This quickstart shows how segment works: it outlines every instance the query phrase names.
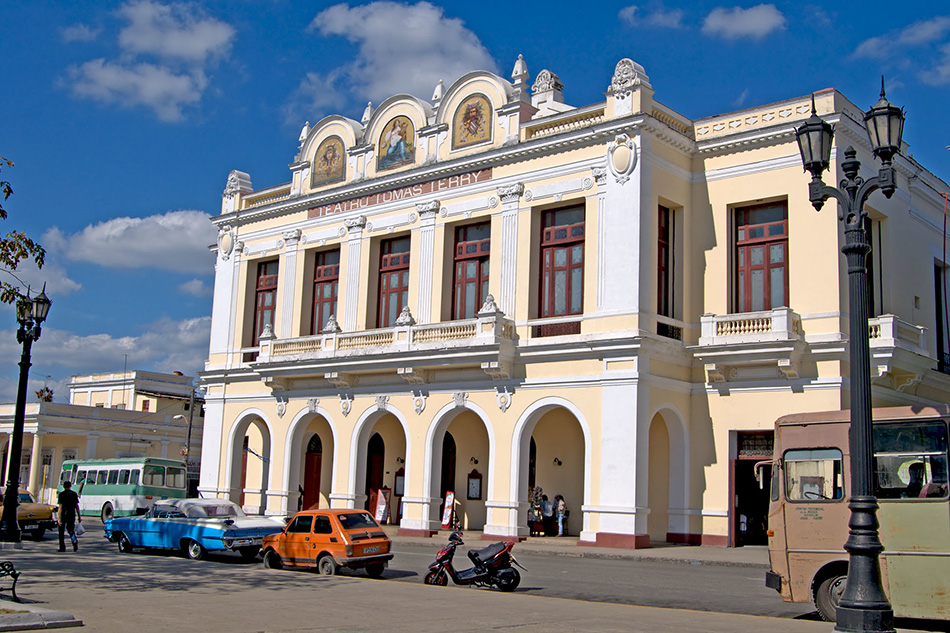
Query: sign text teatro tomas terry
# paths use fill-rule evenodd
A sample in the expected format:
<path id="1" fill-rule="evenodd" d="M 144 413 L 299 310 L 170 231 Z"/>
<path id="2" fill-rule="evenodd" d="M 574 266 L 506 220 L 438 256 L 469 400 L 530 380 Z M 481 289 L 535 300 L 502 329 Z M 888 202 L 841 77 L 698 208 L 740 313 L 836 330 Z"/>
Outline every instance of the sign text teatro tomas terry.
<path id="1" fill-rule="evenodd" d="M 435 193 L 446 190 L 490 180 L 492 176 L 492 169 L 485 169 L 447 177 L 427 182 L 388 190 L 317 207 L 309 208 L 307 217 L 314 218 L 339 213 L 362 209 L 378 204 L 408 199 L 430 193 Z"/>

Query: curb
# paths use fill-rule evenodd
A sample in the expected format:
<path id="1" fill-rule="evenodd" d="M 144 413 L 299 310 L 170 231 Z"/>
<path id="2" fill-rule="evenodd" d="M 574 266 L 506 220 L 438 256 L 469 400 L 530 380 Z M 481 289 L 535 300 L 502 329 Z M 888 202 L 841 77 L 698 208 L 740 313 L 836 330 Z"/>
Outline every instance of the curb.
<path id="1" fill-rule="evenodd" d="M 51 629 L 84 626 L 82 621 L 65 612 L 39 607 L 26 603 L 17 603 L 4 600 L 0 605 L 6 609 L 20 612 L 14 613 L 0 614 L 0 632 L 30 630 Z"/>

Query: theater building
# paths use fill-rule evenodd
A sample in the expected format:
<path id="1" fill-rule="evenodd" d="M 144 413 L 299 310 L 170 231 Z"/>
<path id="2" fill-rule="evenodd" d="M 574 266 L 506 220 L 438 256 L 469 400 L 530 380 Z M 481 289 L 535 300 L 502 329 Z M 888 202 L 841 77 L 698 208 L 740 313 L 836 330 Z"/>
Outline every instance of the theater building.
<path id="1" fill-rule="evenodd" d="M 811 204 L 793 129 L 811 114 L 812 95 L 691 121 L 656 99 L 645 69 L 628 59 L 603 70 L 606 100 L 579 108 L 564 103 L 561 80 L 545 69 L 532 82 L 520 56 L 509 81 L 488 72 L 471 72 L 426 100 L 400 94 L 367 108 L 359 121 L 334 114 L 303 128 L 288 182 L 254 190 L 248 173 L 230 172 L 219 216 L 210 354 L 201 379 L 207 392 L 200 491 L 241 502 L 250 513 L 285 514 L 302 507 L 377 507 L 380 493 L 389 500 L 389 520 L 407 534 L 433 534 L 441 524 L 443 499 L 452 490 L 459 521 L 491 538 L 525 538 L 531 488 L 565 496 L 569 531 L 583 543 L 636 548 L 657 541 L 727 545 L 762 542 L 767 493 L 754 480 L 753 465 L 770 454 L 773 422 L 788 413 L 849 407 L 847 274 L 834 202 L 817 213 Z M 896 157 L 898 192 L 889 200 L 878 193 L 870 198 L 870 332 L 874 405 L 931 404 L 950 400 L 943 290 L 943 197 L 946 185 L 905 153 Z M 854 146 L 869 175 L 877 172 L 863 125 L 863 109 L 831 88 L 814 94 L 816 111 L 837 129 L 829 183 L 840 179 L 844 147 Z"/>

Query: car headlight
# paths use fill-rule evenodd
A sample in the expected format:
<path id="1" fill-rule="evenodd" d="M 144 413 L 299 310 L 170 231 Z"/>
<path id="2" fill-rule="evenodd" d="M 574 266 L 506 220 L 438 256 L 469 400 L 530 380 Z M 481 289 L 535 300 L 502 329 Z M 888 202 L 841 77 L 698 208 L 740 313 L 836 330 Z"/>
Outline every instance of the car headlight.
<path id="1" fill-rule="evenodd" d="M 233 546 L 233 540 L 229 539 L 225 539 L 224 542 L 225 547 L 229 549 Z"/>

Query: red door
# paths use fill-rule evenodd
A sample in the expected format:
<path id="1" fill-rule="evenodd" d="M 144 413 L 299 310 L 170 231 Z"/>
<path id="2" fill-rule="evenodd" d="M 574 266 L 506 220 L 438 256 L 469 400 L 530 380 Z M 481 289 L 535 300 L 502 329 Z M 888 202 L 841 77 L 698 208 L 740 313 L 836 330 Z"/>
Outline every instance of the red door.
<path id="1" fill-rule="evenodd" d="M 365 493 L 368 497 L 368 504 L 366 508 L 371 514 L 375 513 L 378 490 L 383 486 L 384 470 L 384 459 L 385 449 L 384 442 L 379 434 L 375 433 L 369 440 L 367 451 L 367 461 L 366 484 Z"/>
<path id="2" fill-rule="evenodd" d="M 307 453 L 305 465 L 305 479 L 303 509 L 315 509 L 319 507 L 319 498 L 322 457 L 322 453 Z"/>

